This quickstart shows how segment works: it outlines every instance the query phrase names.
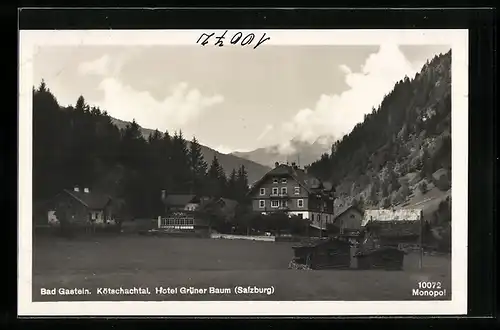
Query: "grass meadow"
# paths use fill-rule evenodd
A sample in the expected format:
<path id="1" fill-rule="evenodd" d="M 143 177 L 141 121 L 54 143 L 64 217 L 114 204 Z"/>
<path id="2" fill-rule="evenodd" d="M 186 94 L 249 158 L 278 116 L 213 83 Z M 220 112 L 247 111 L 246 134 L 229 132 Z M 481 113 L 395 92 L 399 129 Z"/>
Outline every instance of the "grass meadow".
<path id="1" fill-rule="evenodd" d="M 451 299 L 451 256 L 424 256 L 423 269 L 418 268 L 418 253 L 405 256 L 404 271 L 364 270 L 288 270 L 288 265 L 293 256 L 292 246 L 297 243 L 192 238 L 154 237 L 135 235 L 81 237 L 71 240 L 54 237 L 36 237 L 33 247 L 33 301 L 99 301 L 140 300 L 144 301 L 173 300 L 346 300 L 354 301 L 369 300 Z M 231 288 L 232 294 L 155 294 L 156 287 Z M 440 298 L 412 296 L 412 290 L 416 289 L 419 281 L 440 282 L 447 294 Z M 98 288 L 120 288 L 149 288 L 151 295 L 96 295 Z M 89 289 L 90 295 L 41 295 L 41 288 L 49 289 L 72 288 Z M 272 295 L 263 293 L 234 294 L 235 286 L 275 287 Z"/>

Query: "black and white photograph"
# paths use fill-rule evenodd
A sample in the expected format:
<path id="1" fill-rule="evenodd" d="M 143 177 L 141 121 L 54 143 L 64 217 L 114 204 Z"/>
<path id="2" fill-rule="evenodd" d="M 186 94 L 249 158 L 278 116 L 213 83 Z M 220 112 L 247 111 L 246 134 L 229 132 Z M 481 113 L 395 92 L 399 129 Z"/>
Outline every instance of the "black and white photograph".
<path id="1" fill-rule="evenodd" d="M 298 30 L 269 30 L 100 30 L 20 31 L 19 190 L 19 308 L 33 314 L 55 313 L 97 315 L 124 313 L 143 314 L 296 314 L 341 315 L 370 314 L 465 314 L 467 291 L 467 148 L 467 121 L 468 55 L 467 30 Z"/>

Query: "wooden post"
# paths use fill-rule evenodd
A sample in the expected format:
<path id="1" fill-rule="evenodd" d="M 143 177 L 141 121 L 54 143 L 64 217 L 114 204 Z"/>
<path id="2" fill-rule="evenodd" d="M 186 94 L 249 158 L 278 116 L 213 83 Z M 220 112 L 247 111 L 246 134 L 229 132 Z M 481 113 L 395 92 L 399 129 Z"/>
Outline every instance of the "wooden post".
<path id="1" fill-rule="evenodd" d="M 162 228 L 161 227 L 161 216 L 158 216 L 158 229 Z"/>
<path id="2" fill-rule="evenodd" d="M 320 217 L 319 221 L 320 239 L 322 238 L 323 230 L 322 225 L 323 219 L 324 203 L 323 197 L 321 194 L 320 196 L 316 196 L 319 197 L 321 205 L 320 210 L 319 219 Z"/>
<path id="3" fill-rule="evenodd" d="M 420 229 L 419 242 L 420 248 L 419 265 L 419 269 L 422 269 L 423 267 L 423 227 L 423 213 L 421 210 L 420 215 Z"/>
<path id="4" fill-rule="evenodd" d="M 322 231 L 323 233 L 322 226 L 322 213 L 320 213 L 319 216 L 320 220 L 319 218 L 319 224 L 320 236 L 319 236 L 321 240 L 322 236 Z"/>

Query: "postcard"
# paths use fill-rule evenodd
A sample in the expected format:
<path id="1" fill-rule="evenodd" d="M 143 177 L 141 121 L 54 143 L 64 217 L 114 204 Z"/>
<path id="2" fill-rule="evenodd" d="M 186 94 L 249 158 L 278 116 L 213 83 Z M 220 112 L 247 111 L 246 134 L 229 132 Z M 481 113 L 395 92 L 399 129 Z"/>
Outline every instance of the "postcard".
<path id="1" fill-rule="evenodd" d="M 468 35 L 466 30 L 268 30 L 21 30 L 19 64 L 19 229 L 18 310 L 20 315 L 109 315 L 210 316 L 319 315 L 324 316 L 466 314 L 467 305 L 467 224 L 468 128 Z"/>

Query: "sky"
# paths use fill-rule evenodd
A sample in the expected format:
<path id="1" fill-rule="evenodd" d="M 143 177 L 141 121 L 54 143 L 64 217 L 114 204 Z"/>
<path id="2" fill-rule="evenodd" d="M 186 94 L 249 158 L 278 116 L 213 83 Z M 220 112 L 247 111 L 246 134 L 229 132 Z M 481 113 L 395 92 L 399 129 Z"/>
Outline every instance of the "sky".
<path id="1" fill-rule="evenodd" d="M 43 46 L 35 50 L 34 65 L 34 81 L 37 86 L 43 78 L 62 106 L 73 105 L 81 94 L 90 106 L 98 106 L 116 118 L 128 121 L 135 120 L 143 127 L 172 133 L 181 129 L 185 138 L 190 139 L 194 136 L 203 144 L 222 152 L 245 151 L 278 144 L 286 154 L 290 139 L 312 142 L 325 135 L 340 138 L 363 120 L 364 115 L 380 104 L 384 96 L 391 91 L 396 82 L 407 76 L 413 77 L 428 59 L 450 50 L 449 46 L 424 46 L 384 44 L 365 46 L 276 46 L 260 47 L 257 51 L 250 48 L 175 46 Z"/>

